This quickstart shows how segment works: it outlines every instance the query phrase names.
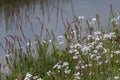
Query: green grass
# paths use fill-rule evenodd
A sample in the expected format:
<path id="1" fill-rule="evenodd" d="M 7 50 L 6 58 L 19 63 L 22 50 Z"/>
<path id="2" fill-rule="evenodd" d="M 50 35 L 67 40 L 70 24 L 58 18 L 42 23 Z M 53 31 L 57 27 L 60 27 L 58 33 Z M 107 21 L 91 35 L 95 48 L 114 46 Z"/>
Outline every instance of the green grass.
<path id="1" fill-rule="evenodd" d="M 0 77 L 1 77 L 5 80 L 119 80 L 120 78 L 120 31 L 119 27 L 120 21 L 119 23 L 120 18 L 118 18 L 120 15 L 116 15 L 116 12 L 113 11 L 112 6 L 111 8 L 110 19 L 108 27 L 108 31 L 103 28 L 101 24 L 100 17 L 99 15 L 96 15 L 96 18 L 92 19 L 89 19 L 85 21 L 83 18 L 79 17 L 75 17 L 75 19 L 74 23 L 68 23 L 70 22 L 65 23 L 68 27 L 64 35 L 56 37 L 52 30 L 51 34 L 47 29 L 47 37 L 44 39 L 41 38 L 41 36 L 35 37 L 35 41 L 34 42 L 30 42 L 30 40 L 26 40 L 27 42 L 25 47 L 22 47 L 22 43 L 17 36 L 12 35 L 8 36 L 13 39 L 13 42 L 10 42 L 7 36 L 6 39 L 6 48 L 8 55 L 5 56 L 7 66 L 4 66 L 3 69 L 8 66 L 9 70 L 5 73 L 1 73 Z M 95 32 L 94 27 L 98 27 L 96 31 Z M 19 45 L 19 49 L 17 46 L 15 45 Z M 86 28 L 88 30 L 83 30 Z M 24 36 L 24 33 L 22 32 L 23 36 Z M 34 48 L 31 47 L 34 46 Z M 87 34 L 82 34 L 85 33 Z M 21 30 L 22 31 L 22 27 Z"/>

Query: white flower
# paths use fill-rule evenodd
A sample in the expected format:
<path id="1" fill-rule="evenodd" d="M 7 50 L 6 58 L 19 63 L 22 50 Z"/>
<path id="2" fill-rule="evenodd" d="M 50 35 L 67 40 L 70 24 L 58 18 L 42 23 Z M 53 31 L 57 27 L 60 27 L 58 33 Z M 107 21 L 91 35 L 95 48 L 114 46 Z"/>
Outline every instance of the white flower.
<path id="1" fill-rule="evenodd" d="M 99 31 L 97 31 L 93 33 L 95 34 L 93 35 L 97 36 L 103 34 Z"/>
<path id="2" fill-rule="evenodd" d="M 73 75 L 75 76 L 79 76 L 81 74 L 78 72 Z"/>
<path id="3" fill-rule="evenodd" d="M 31 77 L 33 76 L 29 73 L 28 72 L 26 76 L 30 78 Z"/>
<path id="4" fill-rule="evenodd" d="M 88 40 L 93 39 L 95 38 L 91 35 L 90 34 L 87 38 Z"/>
<path id="5" fill-rule="evenodd" d="M 111 36 L 109 34 L 106 34 L 102 37 L 106 39 L 106 38 L 110 38 L 111 40 Z"/>
<path id="6" fill-rule="evenodd" d="M 96 46 L 96 49 L 100 49 L 104 47 L 100 44 Z"/>
<path id="7" fill-rule="evenodd" d="M 37 76 L 33 76 L 33 79 L 37 79 L 39 77 Z"/>
<path id="8" fill-rule="evenodd" d="M 86 18 L 84 16 L 80 16 L 79 15 L 78 20 L 82 20 Z"/>
<path id="9" fill-rule="evenodd" d="M 105 63 L 108 63 L 109 61 L 110 60 L 106 60 Z"/>
<path id="10" fill-rule="evenodd" d="M 39 80 L 44 80 L 42 78 L 38 78 L 40 79 L 36 79 Z"/>
<path id="11" fill-rule="evenodd" d="M 79 80 L 80 80 L 80 77 L 78 76 L 76 76 L 75 79 L 76 80 L 76 79 Z"/>
<path id="12" fill-rule="evenodd" d="M 118 21 L 120 18 L 120 16 L 118 16 L 117 19 Z"/>
<path id="13" fill-rule="evenodd" d="M 77 69 L 80 69 L 80 67 L 78 66 L 74 67 Z"/>
<path id="14" fill-rule="evenodd" d="M 60 66 L 58 62 L 56 65 L 55 64 L 53 68 L 56 69 L 54 68 L 61 69 L 61 64 Z"/>
<path id="15" fill-rule="evenodd" d="M 32 43 L 29 42 L 25 45 L 29 46 L 33 44 Z"/>
<path id="16" fill-rule="evenodd" d="M 85 53 L 89 51 L 90 50 L 89 46 L 84 45 L 82 49 L 81 49 L 83 53 Z"/>
<path id="17" fill-rule="evenodd" d="M 78 55 L 79 53 L 80 52 L 76 52 L 75 55 Z"/>
<path id="18" fill-rule="evenodd" d="M 27 72 L 26 77 L 25 76 L 24 80 L 31 80 L 29 78 L 33 77 L 32 76 L 31 74 Z"/>
<path id="19" fill-rule="evenodd" d="M 46 43 L 45 39 L 44 41 L 43 39 L 42 43 Z"/>
<path id="20" fill-rule="evenodd" d="M 117 20 L 118 19 L 114 18 L 110 20 L 110 24 L 111 23 L 114 21 L 118 22 L 117 21 Z"/>
<path id="21" fill-rule="evenodd" d="M 88 64 L 89 67 L 93 66 L 91 65 L 93 64 Z"/>
<path id="22" fill-rule="evenodd" d="M 117 54 L 120 54 L 120 50 L 114 52 Z"/>
<path id="23" fill-rule="evenodd" d="M 81 68 L 85 68 L 85 66 L 81 66 Z"/>
<path id="24" fill-rule="evenodd" d="M 53 72 L 49 71 L 48 70 L 47 74 L 49 77 L 51 73 L 52 75 L 52 73 Z"/>
<path id="25" fill-rule="evenodd" d="M 68 53 L 76 53 L 77 51 L 77 49 L 73 49 L 68 51 L 70 52 Z"/>
<path id="26" fill-rule="evenodd" d="M 110 33 L 108 34 L 111 35 L 113 38 L 115 36 L 115 32 Z"/>
<path id="27" fill-rule="evenodd" d="M 72 47 L 76 48 L 79 47 L 77 48 L 81 48 L 82 45 L 78 43 L 76 44 Z"/>
<path id="28" fill-rule="evenodd" d="M 52 43 L 52 40 L 49 40 L 49 43 Z"/>
<path id="29" fill-rule="evenodd" d="M 119 76 L 115 76 L 114 79 L 117 80 L 119 79 Z"/>
<path id="30" fill-rule="evenodd" d="M 62 66 L 62 67 L 67 66 L 70 64 L 68 62 L 64 62 Z"/>
<path id="31" fill-rule="evenodd" d="M 95 54 L 91 54 L 90 57 L 91 59 L 97 55 Z"/>
<path id="32" fill-rule="evenodd" d="M 57 44 L 62 45 L 64 44 L 64 42 L 60 42 Z"/>
<path id="33" fill-rule="evenodd" d="M 96 18 L 92 18 L 92 22 L 98 21 L 96 19 Z"/>
<path id="34" fill-rule="evenodd" d="M 97 22 L 96 18 L 92 18 L 92 24 L 95 24 L 96 20 Z"/>
<path id="35" fill-rule="evenodd" d="M 34 44 L 37 44 L 39 42 L 35 41 Z"/>
<path id="36" fill-rule="evenodd" d="M 98 50 L 94 50 L 93 53 L 98 53 Z"/>
<path id="37" fill-rule="evenodd" d="M 78 72 L 73 75 L 78 76 L 80 75 L 80 72 Z"/>
<path id="38" fill-rule="evenodd" d="M 25 77 L 24 80 L 31 80 L 27 77 Z"/>
<path id="39" fill-rule="evenodd" d="M 78 56 L 76 54 L 75 57 L 74 55 L 72 59 L 78 59 Z"/>
<path id="40" fill-rule="evenodd" d="M 102 56 L 96 56 L 96 60 L 99 60 L 101 57 Z"/>
<path id="41" fill-rule="evenodd" d="M 6 54 L 8 55 L 4 55 L 7 57 L 11 56 L 13 54 Z"/>
<path id="42" fill-rule="evenodd" d="M 66 67 L 65 70 L 65 74 L 70 74 L 71 70 L 67 68 L 69 68 L 70 67 Z"/>

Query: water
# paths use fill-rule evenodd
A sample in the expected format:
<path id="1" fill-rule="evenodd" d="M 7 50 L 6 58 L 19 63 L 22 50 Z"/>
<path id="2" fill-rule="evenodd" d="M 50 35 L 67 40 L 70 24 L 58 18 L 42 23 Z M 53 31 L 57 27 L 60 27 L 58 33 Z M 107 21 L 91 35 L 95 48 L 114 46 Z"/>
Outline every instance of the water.
<path id="1" fill-rule="evenodd" d="M 36 34 L 40 34 L 41 27 L 39 21 L 35 18 L 38 17 L 44 22 L 44 26 L 46 29 L 47 27 L 49 31 L 53 30 L 57 36 L 62 35 L 64 32 L 64 28 L 61 17 L 61 10 L 63 13 L 64 19 L 68 18 L 70 22 L 71 21 L 72 21 L 74 15 L 77 16 L 85 16 L 86 19 L 90 17 L 92 18 L 95 17 L 96 14 L 99 14 L 101 17 L 102 21 L 104 25 L 104 26 L 108 26 L 106 24 L 108 19 L 110 10 L 110 4 L 112 4 L 115 9 L 119 11 L 120 11 L 120 4 L 119 6 L 120 0 L 72 0 L 71 2 L 61 3 L 59 6 L 59 10 L 55 8 L 57 8 L 56 2 L 55 4 L 53 3 L 55 7 L 52 6 L 52 9 L 50 6 L 49 11 L 45 9 L 45 15 L 43 15 L 37 4 L 35 8 L 36 9 L 34 13 L 25 12 L 29 15 L 30 20 L 32 23 L 32 27 L 33 27 Z M 13 26 L 11 27 L 6 27 L 5 22 L 4 16 L 2 16 L 2 19 L 0 25 L 0 42 L 4 45 L 5 45 L 5 41 L 4 37 L 9 34 L 14 34 L 21 37 L 23 39 L 22 35 L 18 27 L 16 29 L 16 26 L 12 24 L 11 25 L 9 24 L 8 26 Z M 31 30 L 30 24 L 29 22 L 25 17 L 24 11 L 20 14 L 23 14 L 22 23 L 23 29 L 25 36 L 33 41 L 33 34 Z M 5 57 L 5 53 L 1 47 L 0 48 L 0 63 L 4 63 L 5 62 L 4 57 Z M 46 32 L 45 31 L 43 36 L 45 36 Z M 3 13 L 2 15 L 4 15 Z"/>

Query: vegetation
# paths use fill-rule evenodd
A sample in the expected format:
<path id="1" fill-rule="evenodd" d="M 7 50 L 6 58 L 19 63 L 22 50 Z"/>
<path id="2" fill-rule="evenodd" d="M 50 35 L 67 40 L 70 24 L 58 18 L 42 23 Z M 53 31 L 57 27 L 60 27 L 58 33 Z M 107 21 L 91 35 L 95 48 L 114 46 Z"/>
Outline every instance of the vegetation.
<path id="1" fill-rule="evenodd" d="M 116 12 L 111 5 L 109 24 L 107 28 L 107 30 L 104 30 L 101 24 L 100 17 L 97 13 L 96 18 L 90 18 L 86 21 L 83 16 L 75 17 L 72 23 L 70 23 L 67 19 L 66 22 L 63 19 L 64 26 L 65 24 L 66 31 L 64 35 L 56 37 L 56 36 L 53 31 L 50 32 L 46 29 L 47 34 L 45 39 L 42 38 L 42 32 L 41 30 L 41 35 L 35 35 L 35 40 L 36 41 L 32 42 L 29 40 L 24 39 L 27 42 L 25 47 L 21 46 L 22 42 L 17 35 L 9 35 L 5 38 L 6 42 L 5 48 L 1 43 L 1 46 L 5 51 L 7 53 L 6 58 L 6 63 L 3 68 L 5 71 L 7 66 L 8 70 L 4 74 L 2 71 L 0 77 L 5 80 L 119 80 L 120 78 L 120 21 L 120 13 Z M 24 37 L 24 34 L 22 30 L 22 27 L 20 27 L 21 31 Z M 9 40 L 10 37 L 12 41 Z"/>
<path id="2" fill-rule="evenodd" d="M 72 0 L 0 0 L 0 24 L 2 20 L 4 20 L 6 25 L 6 31 L 7 31 L 12 28 L 14 27 L 12 26 L 17 26 L 18 29 L 20 25 L 23 18 L 26 17 L 27 17 L 27 13 L 29 13 L 34 14 L 36 10 L 36 6 L 38 8 L 37 11 L 44 16 L 44 14 L 49 13 L 50 9 L 55 8 L 58 13 L 58 10 L 62 10 L 59 6 L 64 3 L 64 4 Z"/>

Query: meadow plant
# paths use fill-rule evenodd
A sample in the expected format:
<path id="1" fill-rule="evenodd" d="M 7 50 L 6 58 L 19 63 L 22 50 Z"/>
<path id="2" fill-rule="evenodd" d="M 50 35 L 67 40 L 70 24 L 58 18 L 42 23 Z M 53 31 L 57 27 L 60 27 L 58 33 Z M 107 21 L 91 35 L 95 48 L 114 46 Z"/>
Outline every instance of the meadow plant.
<path id="1" fill-rule="evenodd" d="M 109 32 L 107 32 L 103 31 L 103 28 L 101 24 L 100 17 L 97 13 L 96 18 L 94 18 L 86 20 L 83 16 L 75 17 L 73 22 L 71 24 L 69 21 L 63 22 L 68 26 L 66 31 L 64 35 L 56 37 L 52 31 L 51 33 L 47 30 L 46 30 L 48 34 L 49 38 L 42 39 L 41 37 L 35 37 L 35 42 L 30 42 L 30 40 L 24 40 L 27 42 L 25 47 L 22 47 L 22 41 L 19 40 L 19 37 L 11 35 L 11 37 L 13 40 L 13 42 L 9 41 L 7 37 L 5 38 L 6 40 L 6 47 L 4 48 L 6 53 L 6 62 L 7 66 L 9 69 L 6 74 L 7 75 L 1 76 L 6 80 L 119 80 L 120 78 L 120 32 L 118 24 L 120 24 L 119 20 L 119 15 L 117 14 L 118 16 L 113 16 L 116 14 L 112 12 L 110 16 L 111 16 L 113 17 L 110 17 L 109 28 L 112 27 Z M 97 25 L 98 29 L 94 31 L 94 26 L 95 28 Z M 19 46 L 19 48 L 16 47 L 17 43 Z M 111 11 L 113 11 L 112 7 L 111 6 Z M 36 46 L 33 49 L 32 46 Z M 86 29 L 88 30 L 83 30 Z"/>

